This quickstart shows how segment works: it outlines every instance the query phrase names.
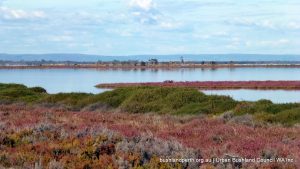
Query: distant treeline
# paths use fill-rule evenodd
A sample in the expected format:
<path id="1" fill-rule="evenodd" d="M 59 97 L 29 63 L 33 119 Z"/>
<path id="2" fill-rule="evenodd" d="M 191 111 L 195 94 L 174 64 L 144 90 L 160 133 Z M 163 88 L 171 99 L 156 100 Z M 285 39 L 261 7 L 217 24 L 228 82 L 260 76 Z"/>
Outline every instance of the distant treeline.
<path id="1" fill-rule="evenodd" d="M 92 62 L 64 61 L 58 61 L 46 60 L 28 61 L 22 60 L 18 61 L 0 60 L 0 66 L 38 66 L 59 65 L 98 65 L 96 64 L 103 65 L 126 65 L 137 66 L 158 65 L 183 64 L 190 65 L 194 64 L 199 65 L 228 65 L 232 64 L 245 65 L 299 65 L 300 61 L 184 61 L 183 59 L 180 61 L 165 61 L 161 62 L 157 59 L 151 59 L 147 61 L 132 60 L 122 61 L 118 60 L 108 61 L 102 61 L 100 60 L 96 62 Z"/>
<path id="2" fill-rule="evenodd" d="M 95 64 L 95 62 L 84 62 L 68 61 L 54 61 L 48 60 L 32 61 L 22 61 L 24 60 L 18 61 L 14 61 L 0 60 L 0 65 L 3 66 L 13 66 L 17 65 L 28 66 L 34 66 L 51 65 L 57 65 L 61 64 L 64 65 L 68 65 L 85 64 Z"/>

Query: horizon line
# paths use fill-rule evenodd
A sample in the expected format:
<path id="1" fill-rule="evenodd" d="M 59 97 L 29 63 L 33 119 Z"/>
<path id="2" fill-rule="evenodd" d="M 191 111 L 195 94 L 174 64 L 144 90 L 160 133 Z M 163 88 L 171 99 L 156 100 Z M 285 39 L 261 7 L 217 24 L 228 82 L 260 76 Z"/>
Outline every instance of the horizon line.
<path id="1" fill-rule="evenodd" d="M 182 56 L 191 55 L 228 55 L 265 55 L 280 56 L 284 55 L 295 56 L 300 56 L 300 54 L 279 54 L 253 53 L 207 53 L 191 54 L 185 53 L 187 54 L 141 54 L 123 55 L 110 55 L 96 54 L 78 53 L 0 53 L 0 55 L 73 55 L 79 55 L 96 56 L 113 57 L 120 57 L 137 56 L 173 56 L 171 55 L 177 56 L 184 55 Z"/>

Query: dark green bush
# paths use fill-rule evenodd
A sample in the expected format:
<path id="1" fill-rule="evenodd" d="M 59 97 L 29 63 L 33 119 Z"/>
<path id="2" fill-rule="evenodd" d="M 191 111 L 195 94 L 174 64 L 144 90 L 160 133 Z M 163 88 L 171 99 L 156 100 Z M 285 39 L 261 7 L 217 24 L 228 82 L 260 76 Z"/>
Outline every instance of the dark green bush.
<path id="1" fill-rule="evenodd" d="M 175 114 L 180 115 L 186 115 L 188 114 L 193 115 L 204 114 L 208 114 L 210 113 L 210 109 L 205 106 L 202 105 L 204 104 L 196 103 L 191 103 L 193 104 L 189 104 L 182 107 L 177 111 L 176 112 Z"/>
<path id="2" fill-rule="evenodd" d="M 0 91 L 3 90 L 15 88 L 16 89 L 17 88 L 21 89 L 25 89 L 28 88 L 24 85 L 18 84 L 6 84 L 0 83 Z"/>
<path id="3" fill-rule="evenodd" d="M 300 122 L 300 108 L 294 108 L 296 109 L 292 109 L 286 110 L 276 114 L 265 114 L 258 116 L 259 119 L 263 121 L 265 121 L 271 123 L 277 123 L 284 124 L 290 126 L 296 124 Z"/>
<path id="4" fill-rule="evenodd" d="M 217 114 L 227 110 L 233 109 L 237 103 L 229 97 L 221 96 L 207 96 L 195 89 L 189 88 L 181 88 L 159 87 L 149 87 L 147 88 L 138 88 L 133 95 L 124 101 L 121 106 L 122 110 L 129 112 L 136 113 L 156 112 L 160 113 L 177 114 L 190 114 L 213 113 Z"/>
<path id="5" fill-rule="evenodd" d="M 27 88 L 27 87 L 23 85 L 13 84 L 0 84 L 0 99 L 1 101 L 12 102 L 22 102 L 29 103 L 34 102 L 38 100 L 43 96 L 44 92 L 41 92 L 45 89 L 41 88 Z"/>
<path id="6" fill-rule="evenodd" d="M 54 104 L 62 104 L 68 107 L 74 108 L 75 109 L 80 109 L 87 105 L 85 105 L 82 103 L 84 99 L 85 99 L 91 96 L 91 94 L 81 93 L 60 93 L 58 94 L 48 95 L 41 100 L 40 101 L 41 103 Z"/>
<path id="7" fill-rule="evenodd" d="M 29 89 L 32 91 L 38 93 L 47 93 L 47 92 L 44 88 L 38 87 L 33 87 Z"/>
<path id="8" fill-rule="evenodd" d="M 120 88 L 112 91 L 108 91 L 101 94 L 93 95 L 87 98 L 86 98 L 82 101 L 84 104 L 88 104 L 100 102 L 104 103 L 112 107 L 116 108 L 118 107 L 128 98 L 135 92 L 135 88 Z"/>
<path id="9" fill-rule="evenodd" d="M 241 102 L 239 103 L 238 103 L 234 110 L 236 116 L 237 115 L 252 114 L 254 114 L 256 111 L 255 107 L 255 103 L 249 102 Z"/>

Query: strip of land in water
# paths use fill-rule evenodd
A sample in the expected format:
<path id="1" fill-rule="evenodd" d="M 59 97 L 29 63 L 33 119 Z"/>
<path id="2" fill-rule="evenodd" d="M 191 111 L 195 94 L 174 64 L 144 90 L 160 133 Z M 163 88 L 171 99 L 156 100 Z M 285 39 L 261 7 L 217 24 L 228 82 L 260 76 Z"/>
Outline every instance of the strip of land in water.
<path id="1" fill-rule="evenodd" d="M 0 69 L 64 69 L 68 68 L 73 69 L 90 69 L 88 68 L 95 69 L 166 69 L 189 68 L 254 68 L 259 67 L 282 68 L 300 68 L 300 62 L 212 62 L 167 62 L 147 61 L 149 62 L 128 61 L 120 62 L 122 61 L 104 62 L 45 62 L 38 61 L 32 62 L 11 62 L 7 61 L 7 62 L 2 61 L 0 64 Z"/>
<path id="2" fill-rule="evenodd" d="M 273 89 L 294 90 L 300 90 L 300 81 L 201 81 L 185 82 L 166 81 L 162 82 L 156 82 L 134 83 L 110 83 L 100 84 L 95 87 L 102 88 L 116 88 L 123 87 L 144 86 L 154 86 L 175 87 L 188 87 L 200 89 L 254 89 L 260 89 L 264 90 L 269 89 L 269 90 Z"/>

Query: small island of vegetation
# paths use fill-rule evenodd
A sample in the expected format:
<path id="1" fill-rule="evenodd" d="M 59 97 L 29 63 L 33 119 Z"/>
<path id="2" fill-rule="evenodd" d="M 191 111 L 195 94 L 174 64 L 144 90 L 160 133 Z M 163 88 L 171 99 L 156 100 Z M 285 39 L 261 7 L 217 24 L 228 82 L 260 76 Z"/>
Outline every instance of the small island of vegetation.
<path id="1" fill-rule="evenodd" d="M 300 89 L 300 81 L 194 81 L 178 82 L 170 80 L 166 80 L 168 81 L 160 82 L 155 82 L 133 83 L 105 83 L 97 85 L 96 87 L 101 88 L 110 88 L 127 87 L 142 86 L 146 86 L 161 87 L 159 86 L 168 87 L 187 87 L 199 89 L 271 89 L 298 90 Z"/>
<path id="2" fill-rule="evenodd" d="M 209 61 L 205 60 L 201 61 L 185 61 L 182 59 L 179 61 L 160 61 L 157 59 L 153 58 L 148 60 L 128 60 L 96 61 L 62 61 L 44 60 L 26 61 L 22 60 L 20 61 L 16 61 L 0 60 L 0 69 L 68 69 L 66 68 L 75 69 L 167 69 L 190 68 L 248 68 L 258 67 L 277 68 L 300 68 L 300 61 L 213 61 Z"/>

